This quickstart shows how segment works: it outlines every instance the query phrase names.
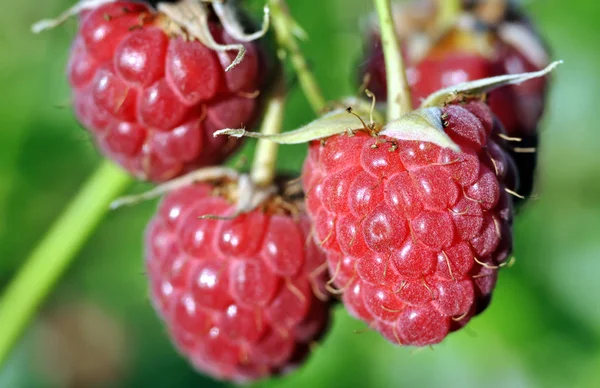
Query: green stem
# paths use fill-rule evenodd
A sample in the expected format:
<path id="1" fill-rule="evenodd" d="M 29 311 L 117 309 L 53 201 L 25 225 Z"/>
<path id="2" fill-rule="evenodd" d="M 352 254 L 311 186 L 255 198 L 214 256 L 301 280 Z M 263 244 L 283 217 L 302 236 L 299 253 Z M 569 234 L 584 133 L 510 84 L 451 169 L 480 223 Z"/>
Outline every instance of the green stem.
<path id="1" fill-rule="evenodd" d="M 397 119 L 403 114 L 412 111 L 411 95 L 407 80 L 404 62 L 402 57 L 398 38 L 395 31 L 394 21 L 391 8 L 390 0 L 373 0 L 376 8 L 379 20 L 381 33 L 382 43 L 385 59 L 385 63 L 387 78 L 388 100 L 387 116 L 388 122 Z"/>
<path id="2" fill-rule="evenodd" d="M 110 202 L 118 195 L 125 190 L 131 181 L 128 175 L 106 160 L 87 182 L 76 197 L 70 204 L 22 266 L 19 273 L 6 288 L 0 303 L 0 366 L 5 361 L 11 349 L 20 337 L 37 310 L 93 231 L 108 211 Z"/>
<path id="3" fill-rule="evenodd" d="M 269 0 L 269 4 L 271 11 L 271 20 L 279 46 L 287 51 L 297 74 L 300 85 L 308 101 L 312 108 L 317 114 L 322 112 L 326 106 L 326 101 L 318 84 L 314 76 L 310 70 L 294 36 L 293 28 L 296 24 L 289 14 L 286 6 L 284 0 Z"/>
<path id="4" fill-rule="evenodd" d="M 274 179 L 276 171 L 276 163 L 278 148 L 279 145 L 275 142 L 264 139 L 260 139 L 256 147 L 251 174 L 252 181 L 259 187 L 267 187 L 271 185 Z M 273 93 L 267 104 L 266 110 L 260 133 L 266 135 L 275 135 L 281 132 L 283 124 L 286 96 L 283 77 L 282 76 L 278 79 Z"/>
<path id="5" fill-rule="evenodd" d="M 437 12 L 436 21 L 437 27 L 439 31 L 444 31 L 448 28 L 454 25 L 458 16 L 462 10 L 462 0 L 437 0 Z"/>

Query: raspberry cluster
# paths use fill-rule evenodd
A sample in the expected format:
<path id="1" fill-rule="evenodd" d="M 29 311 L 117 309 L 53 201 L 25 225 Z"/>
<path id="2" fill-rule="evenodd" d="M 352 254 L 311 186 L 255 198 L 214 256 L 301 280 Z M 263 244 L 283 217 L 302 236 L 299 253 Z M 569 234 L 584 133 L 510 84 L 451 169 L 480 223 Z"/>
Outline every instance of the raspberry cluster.
<path id="1" fill-rule="evenodd" d="M 197 184 L 172 191 L 162 202 L 156 215 L 148 226 L 146 237 L 146 267 L 151 286 L 152 299 L 178 349 L 201 371 L 217 378 L 242 382 L 291 371 L 308 355 L 310 345 L 321 337 L 328 324 L 330 312 L 325 292 L 326 272 L 324 255 L 310 240 L 310 224 L 305 214 L 291 215 L 282 208 L 272 205 L 267 209 L 260 208 L 230 220 L 206 219 L 205 215 L 230 216 L 234 211 L 234 205 L 214 185 Z"/>
<path id="2" fill-rule="evenodd" d="M 197 369 L 217 379 L 246 382 L 289 372 L 302 363 L 327 329 L 331 312 L 331 294 L 338 294 L 347 310 L 396 345 L 426 346 L 441 342 L 449 333 L 460 329 L 489 305 L 499 268 L 505 265 L 512 251 L 513 193 L 530 194 L 536 155 L 519 153 L 513 143 L 518 136 L 520 148 L 537 147 L 537 126 L 544 108 L 546 77 L 498 88 L 483 99 L 481 84 L 427 100 L 420 109 L 395 117 L 403 109 L 389 109 L 390 122 L 385 125 L 372 105 L 369 127 L 353 109 L 330 112 L 301 130 L 280 135 L 284 104 L 283 79 L 278 79 L 266 112 L 255 164 L 249 177 L 219 166 L 240 143 L 215 131 L 242 136 L 252 128 L 263 112 L 263 97 L 270 81 L 271 60 L 261 38 L 267 28 L 249 35 L 243 30 L 245 18 L 235 1 L 212 2 L 188 0 L 143 2 L 99 0 L 102 5 L 82 0 L 74 8 L 81 17 L 67 69 L 77 118 L 92 135 L 102 153 L 138 178 L 166 184 L 142 198 L 167 192 L 145 233 L 145 262 L 153 304 L 177 348 Z M 430 45 L 417 60 L 412 49 L 403 47 L 409 65 L 408 76 L 415 106 L 440 89 L 474 79 L 539 70 L 545 65 L 515 42 L 514 28 L 531 39 L 533 29 L 510 9 L 500 24 L 472 30 L 459 23 L 430 39 Z M 305 197 L 292 199 L 282 185 L 274 184 L 276 147 L 265 146 L 264 137 L 288 136 L 311 140 L 301 176 Z M 361 72 L 371 75 L 367 86 L 381 102 L 386 98 L 387 82 L 380 38 L 377 32 L 369 37 L 369 51 Z M 293 40 L 293 32 L 276 34 L 281 47 L 291 52 L 294 63 L 303 74 L 303 84 L 310 83 L 308 71 Z M 272 2 L 275 27 L 289 27 L 293 22 L 279 2 Z M 348 127 L 350 112 L 358 116 L 364 128 Z M 405 22 L 401 33 L 411 35 L 414 25 Z M 474 13 L 471 2 L 466 2 L 465 11 Z M 315 84 L 307 95 L 319 94 Z M 499 86 L 486 80 L 486 87 Z"/>
<path id="3" fill-rule="evenodd" d="M 219 164 L 238 147 L 239 142 L 224 137 L 214 138 L 211 133 L 222 128 L 253 127 L 259 117 L 261 94 L 265 87 L 265 75 L 268 66 L 263 47 L 257 42 L 245 43 L 246 55 L 240 64 L 228 72 L 224 70 L 233 61 L 235 52 L 215 52 L 198 41 L 186 37 L 185 33 L 174 30 L 165 17 L 142 3 L 117 0 L 81 14 L 79 31 L 74 41 L 68 67 L 68 78 L 72 88 L 76 116 L 83 126 L 90 131 L 103 154 L 116 161 L 137 178 L 161 182 L 203 166 Z M 215 40 L 222 44 L 238 43 L 226 33 L 220 24 L 211 21 L 210 28 Z"/>
<path id="4" fill-rule="evenodd" d="M 325 251 L 333 282 L 343 295 L 343 302 L 352 315 L 366 322 L 393 343 L 420 346 L 439 343 L 452 331 L 459 329 L 487 306 L 497 278 L 497 267 L 506 262 L 512 248 L 512 201 L 505 189 L 507 182 L 514 182 L 515 169 L 509 157 L 491 137 L 494 127 L 492 112 L 483 102 L 473 101 L 463 105 L 458 104 L 446 106 L 442 111 L 446 134 L 461 148 L 457 151 L 428 142 L 403 140 L 357 132 L 352 135 L 342 134 L 312 144 L 303 171 L 303 182 L 307 197 L 307 208 L 315 224 L 315 238 Z"/>

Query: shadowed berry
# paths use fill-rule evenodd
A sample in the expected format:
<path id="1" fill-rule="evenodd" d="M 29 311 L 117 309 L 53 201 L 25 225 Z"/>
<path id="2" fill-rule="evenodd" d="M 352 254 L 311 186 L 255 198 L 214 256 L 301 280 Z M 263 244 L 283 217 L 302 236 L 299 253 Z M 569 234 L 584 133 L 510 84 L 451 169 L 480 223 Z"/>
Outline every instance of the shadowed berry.
<path id="1" fill-rule="evenodd" d="M 400 140 L 381 134 L 373 137 L 361 130 L 352 135 L 344 134 L 312 142 L 303 172 L 303 182 L 307 198 L 307 209 L 315 225 L 315 240 L 324 249 L 334 285 L 340 290 L 344 304 L 353 316 L 366 322 L 393 343 L 417 346 L 439 343 L 451 332 L 459 329 L 487 306 L 497 277 L 497 269 L 506 261 L 511 250 L 512 207 L 506 184 L 516 173 L 508 155 L 498 151 L 499 147 L 490 135 L 493 125 L 491 111 L 482 101 L 470 102 L 441 108 L 445 133 L 460 147 L 459 152 L 433 143 L 415 140 Z"/>
<path id="2" fill-rule="evenodd" d="M 217 129 L 245 127 L 251 129 L 260 115 L 261 93 L 264 89 L 267 60 L 264 48 L 257 42 L 245 43 L 246 55 L 241 63 L 228 72 L 224 70 L 235 57 L 235 51 L 219 53 L 186 36 L 184 32 L 173 30 L 166 17 L 141 3 L 118 1 L 81 14 L 79 32 L 74 41 L 68 66 L 68 78 L 73 90 L 75 113 L 82 125 L 91 132 L 103 154 L 117 162 L 137 178 L 155 181 L 165 181 L 199 167 L 220 163 L 238 147 L 239 141 L 225 137 L 213 138 L 212 133 Z M 210 27 L 215 40 L 222 44 L 236 43 L 217 22 L 210 21 Z"/>
<path id="3" fill-rule="evenodd" d="M 208 184 L 198 184 L 175 190 L 166 196 L 148 227 L 146 237 L 146 266 L 151 286 L 152 300 L 170 335 L 181 353 L 199 370 L 215 378 L 240 382 L 286 373 L 298 366 L 309 353 L 309 346 L 324 334 L 329 318 L 329 304 L 323 291 L 326 280 L 325 258 L 310 239 L 310 224 L 305 214 L 293 216 L 275 204 L 226 220 L 201 218 L 206 215 L 229 216 L 235 211 L 235 206 L 225 197 L 216 192 L 217 188 Z"/>

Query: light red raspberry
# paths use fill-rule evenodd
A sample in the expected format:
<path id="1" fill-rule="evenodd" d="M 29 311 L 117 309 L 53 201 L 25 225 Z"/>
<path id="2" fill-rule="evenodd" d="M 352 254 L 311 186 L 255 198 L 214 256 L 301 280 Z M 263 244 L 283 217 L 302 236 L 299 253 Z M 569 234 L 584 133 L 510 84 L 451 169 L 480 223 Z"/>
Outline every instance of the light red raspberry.
<path id="1" fill-rule="evenodd" d="M 236 208 L 225 194 L 228 189 L 207 184 L 198 184 L 172 191 L 160 204 L 158 212 L 148 226 L 146 237 L 146 266 L 151 286 L 152 301 L 166 325 L 169 334 L 179 350 L 198 370 L 215 378 L 243 382 L 289 372 L 299 365 L 309 353 L 309 347 L 325 333 L 330 316 L 330 307 L 325 290 L 327 275 L 324 255 L 312 242 L 308 217 L 302 213 L 292 215 L 276 201 L 232 220 L 202 219 L 205 215 L 230 216 Z"/>
<path id="2" fill-rule="evenodd" d="M 307 198 L 307 209 L 314 222 L 315 240 L 325 250 L 333 283 L 342 294 L 343 303 L 353 316 L 366 322 L 393 343 L 407 345 L 422 346 L 439 343 L 451 332 L 459 329 L 488 305 L 496 281 L 498 267 L 507 261 L 512 248 L 512 200 L 506 190 L 505 182 L 514 181 L 515 169 L 509 158 L 490 136 L 494 127 L 493 115 L 483 102 L 473 101 L 465 104 L 455 104 L 444 107 L 442 113 L 446 134 L 460 147 L 460 152 L 425 141 L 403 140 L 357 131 L 352 135 L 344 134 L 311 143 L 303 171 L 303 183 Z"/>
<path id="3" fill-rule="evenodd" d="M 155 181 L 165 181 L 199 167 L 218 164 L 234 151 L 240 142 L 223 137 L 215 138 L 211 134 L 217 129 L 245 127 L 251 129 L 260 115 L 261 98 L 268 66 L 266 52 L 259 42 L 245 43 L 247 51 L 243 61 L 227 73 L 224 69 L 235 59 L 236 51 L 217 53 L 199 42 L 172 31 L 167 18 L 142 3 L 118 1 L 81 13 L 79 32 L 74 41 L 68 66 L 68 77 L 72 90 L 76 116 L 83 126 L 90 131 L 103 154 L 117 162 L 137 178 Z M 227 44 L 238 43 L 226 33 L 221 25 L 215 21 L 209 25 L 217 43 Z"/>

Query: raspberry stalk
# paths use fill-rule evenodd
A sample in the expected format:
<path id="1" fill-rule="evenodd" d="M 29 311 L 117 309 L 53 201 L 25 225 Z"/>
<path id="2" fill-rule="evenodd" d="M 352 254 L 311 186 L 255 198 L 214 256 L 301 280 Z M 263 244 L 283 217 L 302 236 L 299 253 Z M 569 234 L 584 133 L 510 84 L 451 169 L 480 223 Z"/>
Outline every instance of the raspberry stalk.
<path id="1" fill-rule="evenodd" d="M 322 112 L 325 107 L 326 102 L 321 90 L 314 76 L 310 70 L 294 36 L 299 34 L 300 28 L 290 15 L 284 0 L 269 0 L 269 5 L 271 9 L 272 23 L 278 44 L 282 48 L 288 52 L 293 66 L 297 74 L 300 85 L 307 99 L 313 110 L 317 113 Z"/>
<path id="2" fill-rule="evenodd" d="M 438 28 L 442 30 L 451 26 L 455 23 L 457 17 L 462 10 L 462 0 L 437 0 L 437 18 L 436 20 Z"/>
<path id="3" fill-rule="evenodd" d="M 13 346 L 20 337 L 39 306 L 76 256 L 76 254 L 104 217 L 109 208 L 108 203 L 127 188 L 131 181 L 130 177 L 110 161 L 104 161 L 84 186 L 26 261 L 17 275 L 7 287 L 0 304 L 0 320 L 2 328 L 0 332 L 0 366 L 4 362 Z"/>
<path id="4" fill-rule="evenodd" d="M 411 95 L 406 75 L 405 67 L 401 52 L 398 38 L 395 32 L 394 21 L 392 15 L 390 0 L 374 0 L 380 24 L 386 71 L 388 75 L 387 80 L 388 97 L 387 118 L 389 122 L 399 118 L 401 115 L 412 111 Z"/>
<path id="5" fill-rule="evenodd" d="M 255 185 L 259 187 L 269 187 L 273 182 L 276 171 L 276 163 L 278 147 L 277 143 L 264 139 L 260 139 L 256 147 L 251 174 L 251 178 Z M 284 115 L 286 96 L 283 79 L 284 78 L 280 77 L 273 93 L 267 104 L 267 106 L 260 132 L 265 135 L 275 135 L 281 132 Z"/>

